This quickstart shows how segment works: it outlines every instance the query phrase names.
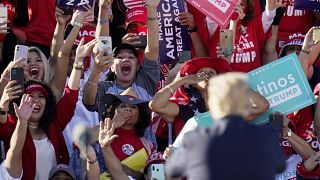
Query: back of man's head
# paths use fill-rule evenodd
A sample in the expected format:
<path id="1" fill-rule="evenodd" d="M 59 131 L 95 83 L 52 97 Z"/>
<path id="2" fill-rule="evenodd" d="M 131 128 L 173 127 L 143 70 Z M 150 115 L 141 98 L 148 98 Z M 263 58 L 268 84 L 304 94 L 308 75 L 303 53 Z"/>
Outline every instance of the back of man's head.
<path id="1" fill-rule="evenodd" d="M 248 111 L 249 107 L 249 96 L 248 98 L 249 87 L 247 83 L 247 78 L 245 74 L 241 73 L 232 72 L 230 73 L 222 74 L 210 79 L 209 83 L 208 92 L 208 101 L 209 109 L 214 119 L 217 120 L 229 115 L 234 115 L 245 116 Z"/>

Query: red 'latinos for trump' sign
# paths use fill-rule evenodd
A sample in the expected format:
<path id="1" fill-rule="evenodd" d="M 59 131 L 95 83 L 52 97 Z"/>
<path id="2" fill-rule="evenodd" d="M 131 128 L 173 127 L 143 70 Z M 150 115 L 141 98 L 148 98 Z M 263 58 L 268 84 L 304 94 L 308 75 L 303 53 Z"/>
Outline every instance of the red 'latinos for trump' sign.
<path id="1" fill-rule="evenodd" d="M 238 2 L 239 4 L 239 0 L 185 0 L 188 2 L 192 5 L 211 19 L 221 27 L 226 28 L 230 21 L 232 13 L 234 12 L 235 7 Z"/>

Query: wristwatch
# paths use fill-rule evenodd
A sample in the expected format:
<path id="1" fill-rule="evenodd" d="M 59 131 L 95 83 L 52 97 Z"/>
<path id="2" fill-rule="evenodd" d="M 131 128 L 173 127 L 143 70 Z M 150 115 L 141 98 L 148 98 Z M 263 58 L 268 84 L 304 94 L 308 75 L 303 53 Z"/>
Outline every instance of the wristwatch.
<path id="1" fill-rule="evenodd" d="M 84 68 L 84 63 L 81 61 L 77 61 L 79 62 L 74 62 L 73 67 L 74 69 L 79 70 L 83 70 Z"/>
<path id="2" fill-rule="evenodd" d="M 289 130 L 284 138 L 285 139 L 287 139 L 292 136 L 292 131 L 289 127 Z"/>

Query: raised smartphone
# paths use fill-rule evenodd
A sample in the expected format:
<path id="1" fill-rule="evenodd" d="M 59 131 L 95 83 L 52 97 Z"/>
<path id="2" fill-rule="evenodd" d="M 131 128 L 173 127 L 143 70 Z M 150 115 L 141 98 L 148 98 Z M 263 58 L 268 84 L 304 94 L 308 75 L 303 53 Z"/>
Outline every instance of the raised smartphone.
<path id="1" fill-rule="evenodd" d="M 233 35 L 233 34 L 232 30 L 226 29 L 221 29 L 220 32 L 219 40 L 219 44 L 222 49 L 223 54 L 226 56 L 232 55 L 234 50 Z"/>
<path id="2" fill-rule="evenodd" d="M 165 180 L 164 171 L 164 165 L 162 164 L 151 164 L 151 180 Z"/>
<path id="3" fill-rule="evenodd" d="M 19 86 L 24 87 L 24 69 L 22 68 L 12 68 L 10 72 L 10 80 L 16 80 L 17 82 L 16 81 L 15 86 L 17 85 L 21 85 Z M 19 95 L 23 95 L 21 94 L 23 93 L 19 94 Z"/>
<path id="4" fill-rule="evenodd" d="M 283 123 L 283 115 L 279 115 L 271 114 L 269 116 L 269 124 L 273 125 L 278 129 L 280 134 L 279 133 L 279 138 L 282 139 L 282 135 Z"/>
<path id="5" fill-rule="evenodd" d="M 320 41 L 320 28 L 315 28 L 313 31 L 313 41 L 318 42 Z"/>
<path id="6" fill-rule="evenodd" d="M 100 36 L 102 37 L 98 37 L 98 46 L 99 52 L 100 52 L 104 51 L 108 53 L 108 55 L 112 54 L 113 53 L 112 50 L 112 41 L 111 36 Z"/>
<path id="7" fill-rule="evenodd" d="M 24 61 L 23 61 L 25 65 L 27 63 L 28 55 L 28 51 L 29 47 L 27 46 L 21 45 L 17 45 L 15 46 L 14 57 L 14 61 L 16 61 L 20 59 L 24 59 Z"/>
<path id="8" fill-rule="evenodd" d="M 134 46 L 134 47 L 141 48 L 145 48 L 147 45 L 147 35 L 141 35 L 140 34 L 139 39 L 136 40 L 141 42 L 140 43 L 135 45 Z"/>
<path id="9" fill-rule="evenodd" d="M 8 19 L 7 7 L 0 7 L 0 23 L 3 23 L 8 20 L 7 17 Z M 1 28 L 6 28 L 7 26 L 6 22 L 5 24 L 1 25 Z M 5 33 L 7 32 L 7 30 L 3 30 L 0 32 Z"/>

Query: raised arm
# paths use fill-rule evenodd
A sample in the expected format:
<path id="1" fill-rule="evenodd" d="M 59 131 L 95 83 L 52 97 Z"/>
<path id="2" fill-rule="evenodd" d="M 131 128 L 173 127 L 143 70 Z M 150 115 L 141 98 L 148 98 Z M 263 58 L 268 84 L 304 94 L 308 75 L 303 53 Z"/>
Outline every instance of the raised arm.
<path id="1" fill-rule="evenodd" d="M 57 99 L 60 99 L 63 93 L 67 76 L 69 60 L 69 55 L 71 51 L 74 41 L 76 38 L 80 29 L 80 26 L 85 23 L 87 17 L 90 17 L 93 12 L 90 8 L 86 7 L 88 11 L 84 12 L 76 11 L 73 16 L 72 21 L 74 25 L 73 28 L 65 42 L 62 46 L 60 50 L 58 55 L 58 59 L 55 70 L 55 74 L 53 78 L 51 83 L 51 87 L 54 92 L 55 95 L 58 96 Z"/>
<path id="2" fill-rule="evenodd" d="M 18 85 L 13 85 L 17 82 L 15 81 L 10 81 L 6 86 L 0 100 L 0 110 L 3 112 L 1 116 L 0 114 L 0 123 L 4 123 L 3 124 L 7 122 L 7 111 L 8 113 L 9 108 L 9 104 L 11 101 L 20 97 L 19 94 L 23 93 L 23 87 L 22 87 Z M 5 111 L 6 113 L 4 113 Z"/>
<path id="3" fill-rule="evenodd" d="M 109 36 L 109 23 L 110 17 L 111 7 L 113 0 L 99 0 L 99 6 L 98 21 L 96 29 L 96 33 L 95 34 L 96 38 L 102 36 Z"/>
<path id="4" fill-rule="evenodd" d="M 85 85 L 84 87 L 83 94 L 83 101 L 84 105 L 88 106 L 92 106 L 96 104 L 96 98 L 98 90 L 98 84 L 100 75 L 104 70 L 109 68 L 110 67 L 112 63 L 104 63 L 107 61 L 112 61 L 113 58 L 112 55 L 106 56 L 104 56 L 104 52 L 99 52 L 95 54 L 95 59 L 93 68 L 88 80 Z"/>
<path id="5" fill-rule="evenodd" d="M 90 180 L 96 180 L 100 179 L 100 169 L 99 164 L 97 160 L 96 154 L 92 146 L 88 146 L 86 152 L 87 150 L 87 170 L 87 179 Z"/>
<path id="6" fill-rule="evenodd" d="M 194 22 L 194 19 L 192 14 L 187 12 L 181 12 L 179 15 L 179 21 L 182 26 L 187 26 L 189 27 L 190 37 L 192 41 L 194 49 L 195 49 L 195 56 L 198 57 L 208 57 L 208 51 L 199 35 L 197 31 L 197 28 Z"/>
<path id="7" fill-rule="evenodd" d="M 145 57 L 150 60 L 158 61 L 159 55 L 159 24 L 158 20 L 157 7 L 160 1 L 161 0 L 146 0 L 147 12 L 147 22 L 148 26 L 147 33 L 147 45 L 145 51 Z"/>
<path id="8" fill-rule="evenodd" d="M 307 78 L 308 79 L 310 79 L 312 77 L 313 73 L 313 63 L 317 60 L 317 56 L 319 53 L 320 47 L 319 43 L 315 45 L 315 43 L 312 38 L 313 34 L 314 27 L 312 27 L 308 32 L 305 37 L 303 44 L 302 49 L 299 55 L 299 60 L 302 67 Z M 312 57 L 311 55 L 312 53 Z"/>
<path id="9" fill-rule="evenodd" d="M 196 83 L 201 81 L 205 79 L 205 77 L 201 77 L 196 74 L 197 75 L 191 75 L 174 80 L 174 81 L 157 92 L 154 97 L 151 101 L 150 100 L 149 107 L 163 118 L 168 122 L 173 122 L 175 118 L 179 113 L 179 105 L 169 100 L 173 94 L 180 86 L 196 84 Z"/>
<path id="10" fill-rule="evenodd" d="M 35 106 L 36 105 L 32 103 L 32 98 L 30 95 L 24 94 L 22 98 L 19 108 L 16 104 L 14 104 L 14 108 L 17 116 L 18 117 L 17 124 L 10 141 L 10 148 L 8 151 L 7 156 L 5 162 L 5 166 L 10 176 L 17 178 L 21 177 L 22 175 L 23 168 L 22 167 L 22 152 L 26 137 L 26 136 L 28 125 L 27 125 L 32 112 Z"/>
<path id="11" fill-rule="evenodd" d="M 57 23 L 55 29 L 53 37 L 51 44 L 50 53 L 50 65 L 54 67 L 55 67 L 56 64 L 58 59 L 58 54 L 60 49 L 63 44 L 64 38 L 64 33 L 66 25 L 67 22 L 70 17 L 70 15 L 63 15 L 64 13 L 62 10 L 57 7 L 56 6 L 55 13 Z"/>
<path id="12" fill-rule="evenodd" d="M 127 180 L 129 179 L 124 170 L 122 167 L 122 165 L 119 160 L 115 155 L 111 147 L 111 144 L 114 139 L 118 137 L 118 135 L 114 135 L 115 126 L 111 121 L 110 119 L 106 119 L 104 122 L 100 120 L 100 122 L 99 143 L 102 148 L 102 150 L 104 158 L 106 165 L 112 176 L 115 180 Z"/>
<path id="13" fill-rule="evenodd" d="M 290 131 L 291 131 L 288 126 L 290 120 L 285 116 L 283 116 L 283 128 L 282 133 L 284 138 L 286 138 L 289 143 L 290 143 L 292 147 L 302 158 L 306 158 L 312 156 L 314 153 L 313 149 L 311 148 L 310 144 L 309 144 L 303 139 L 297 135 L 293 132 L 291 132 L 291 137 L 287 136 L 289 130 Z"/>

